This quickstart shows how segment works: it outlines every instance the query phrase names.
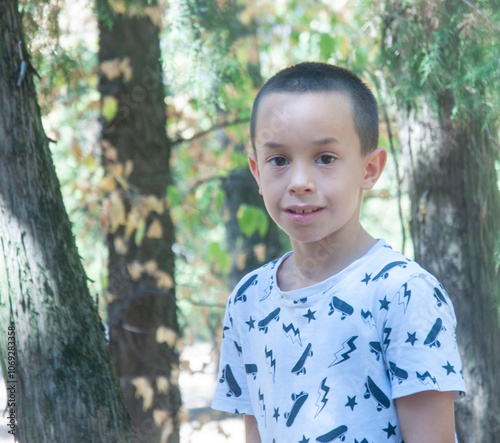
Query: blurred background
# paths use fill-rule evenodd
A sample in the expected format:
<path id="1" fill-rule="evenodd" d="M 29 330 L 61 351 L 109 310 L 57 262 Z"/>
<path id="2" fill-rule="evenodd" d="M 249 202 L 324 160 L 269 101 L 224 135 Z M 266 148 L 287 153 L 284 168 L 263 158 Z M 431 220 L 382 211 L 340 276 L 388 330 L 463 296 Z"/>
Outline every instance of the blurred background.
<path id="1" fill-rule="evenodd" d="M 471 303 L 494 313 L 487 335 L 480 339 L 465 330 L 462 355 L 469 357 L 464 372 L 485 371 L 478 381 L 471 381 L 472 392 L 482 385 L 482 405 L 464 400 L 463 415 L 490 421 L 480 432 L 471 423 L 461 430 L 464 441 L 491 441 L 499 423 L 484 411 L 497 409 L 499 396 L 489 389 L 500 379 L 478 362 L 477 354 L 498 348 L 498 223 L 483 221 L 498 213 L 498 198 L 500 6 L 497 1 L 309 0 L 302 1 L 174 0 L 23 0 L 19 2 L 35 79 L 39 106 L 72 229 L 87 276 L 90 293 L 106 331 L 111 355 L 134 425 L 136 441 L 243 442 L 242 418 L 209 410 L 217 378 L 218 353 L 226 298 L 241 276 L 290 249 L 287 239 L 268 217 L 247 166 L 251 104 L 261 84 L 278 70 L 300 61 L 322 61 L 346 67 L 362 77 L 379 99 L 381 143 L 390 153 L 387 169 L 374 190 L 366 192 L 361 221 L 367 230 L 409 256 L 435 263 L 432 247 L 440 236 L 453 255 L 439 251 L 446 265 L 435 270 L 455 302 L 458 318 L 484 324 L 483 310 L 471 319 Z M 452 229 L 472 243 L 476 234 L 490 247 L 479 262 L 492 267 L 488 285 L 471 295 L 460 282 L 468 263 L 456 263 L 456 247 L 448 238 L 457 238 Z M 475 166 L 479 182 L 470 181 L 468 164 L 482 157 L 488 173 Z M 468 211 L 483 222 L 459 222 L 457 215 Z M 479 202 L 483 212 L 461 206 L 467 200 Z M 488 342 L 477 353 L 467 346 L 480 340 Z M 0 427 L 0 441 L 11 441 L 3 422 Z M 164 393 L 178 385 L 181 394 Z M 457 188 L 454 176 L 469 192 Z"/>

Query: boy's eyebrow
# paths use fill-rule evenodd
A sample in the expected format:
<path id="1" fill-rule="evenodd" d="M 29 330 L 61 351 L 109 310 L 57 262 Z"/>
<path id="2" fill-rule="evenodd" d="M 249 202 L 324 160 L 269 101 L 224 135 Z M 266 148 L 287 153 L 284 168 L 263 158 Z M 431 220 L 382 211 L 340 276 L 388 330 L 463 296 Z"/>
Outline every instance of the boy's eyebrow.
<path id="1" fill-rule="evenodd" d="M 279 143 L 270 141 L 266 141 L 262 146 L 264 148 L 281 148 L 285 146 L 286 145 Z"/>
<path id="2" fill-rule="evenodd" d="M 314 139 L 314 144 L 321 145 L 325 145 L 333 143 L 338 143 L 339 141 L 336 137 L 332 136 L 324 138 L 321 139 L 315 140 Z"/>
<path id="3" fill-rule="evenodd" d="M 318 145 L 326 145 L 334 143 L 338 143 L 339 141 L 336 137 L 332 136 L 331 136 L 316 140 L 313 140 L 313 144 Z M 261 146 L 264 148 L 271 148 L 269 149 L 277 148 L 281 148 L 285 146 L 284 144 L 276 142 L 271 141 L 267 141 Z"/>

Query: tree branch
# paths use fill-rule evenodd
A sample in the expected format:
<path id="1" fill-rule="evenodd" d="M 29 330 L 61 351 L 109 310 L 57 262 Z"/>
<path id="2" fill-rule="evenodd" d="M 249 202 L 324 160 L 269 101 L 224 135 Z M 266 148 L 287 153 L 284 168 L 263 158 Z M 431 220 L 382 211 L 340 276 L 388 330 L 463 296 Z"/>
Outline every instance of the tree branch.
<path id="1" fill-rule="evenodd" d="M 220 123 L 213 126 L 209 129 L 195 134 L 190 138 L 185 139 L 180 136 L 171 141 L 171 148 L 184 142 L 190 142 L 196 139 L 204 136 L 212 132 L 212 131 L 226 127 L 250 122 L 250 118 L 238 118 L 232 121 Z"/>
<path id="2" fill-rule="evenodd" d="M 499 31 L 500 31 L 500 27 L 493 22 L 485 13 L 480 10 L 468 0 L 462 0 L 462 2 L 468 6 L 470 8 L 477 14 L 488 22 L 490 26 Z"/>

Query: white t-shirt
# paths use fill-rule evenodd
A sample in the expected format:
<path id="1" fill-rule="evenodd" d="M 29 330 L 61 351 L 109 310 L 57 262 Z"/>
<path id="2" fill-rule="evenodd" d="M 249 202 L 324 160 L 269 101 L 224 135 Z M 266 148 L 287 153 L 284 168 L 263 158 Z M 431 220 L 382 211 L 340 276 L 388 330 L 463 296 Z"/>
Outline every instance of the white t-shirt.
<path id="1" fill-rule="evenodd" d="M 290 253 L 246 275 L 228 298 L 221 351 L 219 381 L 212 405 L 214 409 L 255 416 L 262 442 L 322 442 L 345 441 L 356 443 L 401 442 L 402 438 L 394 403 L 395 398 L 426 390 L 455 391 L 455 398 L 466 394 L 455 334 L 456 319 L 450 299 L 438 281 L 416 263 L 391 249 L 382 239 L 369 252 L 339 273 L 315 285 L 285 293 L 276 285 L 276 272 L 280 264 Z"/>

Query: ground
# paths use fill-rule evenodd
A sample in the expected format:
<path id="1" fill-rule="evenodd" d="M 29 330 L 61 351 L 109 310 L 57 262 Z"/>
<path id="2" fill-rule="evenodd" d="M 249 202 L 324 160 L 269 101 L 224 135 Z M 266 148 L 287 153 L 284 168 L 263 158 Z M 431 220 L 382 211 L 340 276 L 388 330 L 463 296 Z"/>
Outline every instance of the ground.
<path id="1" fill-rule="evenodd" d="M 182 359 L 189 363 L 189 368 L 183 370 L 180 377 L 180 383 L 183 400 L 183 406 L 189 416 L 189 420 L 184 423 L 181 428 L 181 443 L 244 443 L 244 431 L 242 417 L 219 413 L 210 409 L 211 398 L 217 382 L 217 364 L 211 360 L 210 354 L 211 346 L 205 343 L 198 343 L 185 349 L 182 355 Z M 0 378 L 0 443 L 14 443 L 14 438 L 8 433 L 7 420 L 7 413 L 3 414 L 7 400 L 5 385 L 2 375 Z"/>

